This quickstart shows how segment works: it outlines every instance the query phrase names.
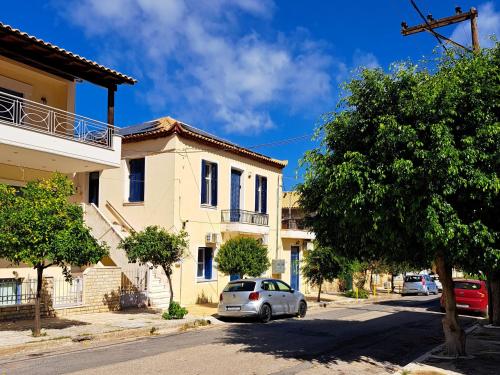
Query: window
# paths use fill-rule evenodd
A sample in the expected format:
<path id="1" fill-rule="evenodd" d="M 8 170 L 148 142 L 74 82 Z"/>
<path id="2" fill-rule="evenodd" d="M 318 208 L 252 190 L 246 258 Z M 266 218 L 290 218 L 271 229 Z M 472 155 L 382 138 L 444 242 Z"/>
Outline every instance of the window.
<path id="1" fill-rule="evenodd" d="M 278 290 L 274 282 L 267 280 L 268 281 L 263 281 L 261 285 L 262 289 L 266 291 L 276 291 Z"/>
<path id="2" fill-rule="evenodd" d="M 256 283 L 252 281 L 239 281 L 237 282 L 231 282 L 227 285 L 223 291 L 226 292 L 246 292 L 253 291 Z"/>
<path id="3" fill-rule="evenodd" d="M 276 285 L 279 291 L 286 292 L 291 292 L 291 287 L 287 285 L 287 284 L 282 281 L 278 280 L 275 280 Z"/>
<path id="4" fill-rule="evenodd" d="M 0 279 L 0 306 L 12 305 L 20 303 L 21 291 L 21 284 L 18 280 L 12 279 Z"/>
<path id="5" fill-rule="evenodd" d="M 129 161 L 129 202 L 144 202 L 144 193 L 145 171 L 145 158 L 139 159 L 133 159 Z"/>
<path id="6" fill-rule="evenodd" d="M 203 160 L 202 159 L 201 174 L 201 205 L 217 206 L 217 177 L 218 171 L 217 164 Z"/>
<path id="7" fill-rule="evenodd" d="M 255 195 L 255 212 L 263 213 L 267 213 L 267 178 L 256 174 Z"/>
<path id="8" fill-rule="evenodd" d="M 213 249 L 205 247 L 198 248 L 197 272 L 197 279 L 212 280 L 213 253 Z"/>
<path id="9" fill-rule="evenodd" d="M 472 282 L 458 281 L 454 281 L 454 288 L 456 289 L 473 290 L 477 290 L 481 289 L 481 284 L 477 282 Z"/>

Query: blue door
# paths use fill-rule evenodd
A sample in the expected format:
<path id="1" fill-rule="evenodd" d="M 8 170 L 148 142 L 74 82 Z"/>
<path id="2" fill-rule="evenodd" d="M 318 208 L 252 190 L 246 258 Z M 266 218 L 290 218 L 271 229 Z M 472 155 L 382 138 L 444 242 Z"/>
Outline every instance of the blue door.
<path id="1" fill-rule="evenodd" d="M 241 173 L 240 171 L 232 169 L 231 172 L 231 188 L 230 207 L 231 211 L 230 212 L 230 222 L 239 222 L 240 218 L 240 205 Z"/>
<path id="2" fill-rule="evenodd" d="M 292 289 L 297 290 L 299 290 L 299 254 L 300 248 L 297 246 L 292 246 L 291 249 L 291 278 L 290 282 Z"/>

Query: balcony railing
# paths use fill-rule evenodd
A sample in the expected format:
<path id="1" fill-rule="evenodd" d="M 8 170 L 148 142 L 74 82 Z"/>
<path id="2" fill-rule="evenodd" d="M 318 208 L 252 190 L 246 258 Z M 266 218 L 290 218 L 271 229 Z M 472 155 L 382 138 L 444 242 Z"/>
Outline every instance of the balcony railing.
<path id="1" fill-rule="evenodd" d="M 266 214 L 256 212 L 248 211 L 237 209 L 231 209 L 227 210 L 221 210 L 221 223 L 235 223 L 250 224 L 266 226 L 268 225 L 269 216 Z"/>
<path id="2" fill-rule="evenodd" d="M 308 228 L 306 227 L 304 219 L 298 218 L 284 218 L 286 219 L 282 219 L 282 229 L 301 230 L 308 230 Z"/>
<path id="3" fill-rule="evenodd" d="M 2 92 L 0 92 L 0 122 L 9 124 L 15 126 L 53 135 L 75 141 L 108 148 L 112 148 L 113 132 L 113 128 L 108 126 L 108 124 L 72 113 L 68 112 L 20 97 Z"/>

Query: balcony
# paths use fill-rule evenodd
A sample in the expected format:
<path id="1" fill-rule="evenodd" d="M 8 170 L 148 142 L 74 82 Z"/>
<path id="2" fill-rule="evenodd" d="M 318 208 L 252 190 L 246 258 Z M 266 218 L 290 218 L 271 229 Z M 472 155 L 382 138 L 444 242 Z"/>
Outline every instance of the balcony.
<path id="1" fill-rule="evenodd" d="M 245 233 L 256 234 L 269 234 L 269 229 L 268 224 L 270 215 L 261 213 L 237 209 L 221 210 L 221 232 L 228 232 Z"/>
<path id="2" fill-rule="evenodd" d="M 6 93 L 0 92 L 0 163 L 6 164 L 21 165 L 25 167 L 49 171 L 59 171 L 65 173 L 78 172 L 88 170 L 99 170 L 111 167 L 119 167 L 121 154 L 121 138 L 114 134 L 114 128 L 105 123 Z"/>
<path id="3" fill-rule="evenodd" d="M 282 223 L 281 238 L 300 239 L 305 239 L 314 240 L 315 236 L 313 232 L 310 232 L 308 228 L 305 225 L 305 220 L 302 218 L 283 218 Z"/>

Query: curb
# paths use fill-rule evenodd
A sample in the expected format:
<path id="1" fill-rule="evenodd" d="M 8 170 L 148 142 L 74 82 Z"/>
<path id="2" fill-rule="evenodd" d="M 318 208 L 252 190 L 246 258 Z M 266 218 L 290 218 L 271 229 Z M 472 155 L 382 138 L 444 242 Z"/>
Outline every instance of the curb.
<path id="1" fill-rule="evenodd" d="M 418 370 L 424 370 L 426 366 L 429 369 L 437 369 L 432 366 L 425 365 L 422 363 L 428 359 L 428 358 L 432 357 L 434 353 L 442 349 L 445 345 L 444 343 L 437 346 L 423 354 L 408 364 L 403 367 L 400 372 L 401 374 L 405 370 L 411 371 L 416 369 L 414 368 L 420 365 L 424 368 L 418 368 Z M 464 330 L 465 334 L 468 334 L 480 327 L 480 323 L 476 323 Z M 446 374 L 453 375 L 463 375 L 449 370 L 444 370 Z M 443 369 L 438 369 L 441 370 Z"/>

